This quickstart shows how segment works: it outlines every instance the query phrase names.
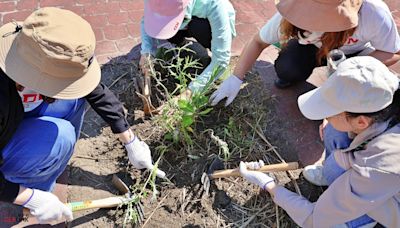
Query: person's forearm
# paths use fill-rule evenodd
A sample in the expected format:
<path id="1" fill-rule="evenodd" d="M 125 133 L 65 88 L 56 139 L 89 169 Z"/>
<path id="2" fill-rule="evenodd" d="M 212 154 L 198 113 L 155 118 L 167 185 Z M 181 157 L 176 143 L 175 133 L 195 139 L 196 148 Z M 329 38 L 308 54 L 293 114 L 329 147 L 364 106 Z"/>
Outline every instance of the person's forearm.
<path id="1" fill-rule="evenodd" d="M 14 204 L 22 205 L 23 204 L 29 200 L 29 199 L 32 195 L 32 189 L 23 187 L 24 186 L 20 186 L 19 192 L 17 197 L 14 202 Z"/>
<path id="2" fill-rule="evenodd" d="M 245 75 L 252 67 L 256 60 L 264 49 L 270 45 L 259 41 L 260 40 L 258 32 L 253 38 L 246 46 L 242 52 L 242 53 L 236 66 L 233 74 L 243 80 Z"/>
<path id="3" fill-rule="evenodd" d="M 382 62 L 387 66 L 390 66 L 394 64 L 400 60 L 400 52 L 396 53 L 392 53 L 376 50 L 369 55 L 373 57 L 374 57 Z"/>

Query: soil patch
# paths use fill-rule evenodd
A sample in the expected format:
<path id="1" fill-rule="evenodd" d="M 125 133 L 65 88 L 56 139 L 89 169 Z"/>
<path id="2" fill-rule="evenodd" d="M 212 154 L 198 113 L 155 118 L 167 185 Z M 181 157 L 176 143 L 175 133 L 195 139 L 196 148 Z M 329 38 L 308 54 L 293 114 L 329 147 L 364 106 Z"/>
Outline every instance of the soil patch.
<path id="1" fill-rule="evenodd" d="M 175 144 L 165 139 L 165 132 L 156 117 L 151 118 L 143 116 L 141 99 L 135 94 L 134 78 L 140 76 L 137 67 L 134 63 L 119 60 L 103 66 L 102 71 L 103 80 L 124 104 L 127 110 L 127 118 L 136 134 L 150 146 L 155 161 L 160 155 L 160 148 L 167 148 L 159 163 L 159 167 L 166 172 L 171 183 L 156 180 L 157 193 L 155 198 L 149 195 L 142 200 L 146 219 L 135 226 L 159 227 L 295 227 L 294 222 L 279 208 L 273 202 L 268 194 L 260 191 L 258 187 L 250 184 L 241 178 L 227 178 L 212 181 L 208 195 L 201 182 L 201 177 L 215 156 L 225 158 L 224 166 L 228 168 L 236 168 L 241 160 L 250 161 L 261 159 L 270 164 L 281 162 L 270 147 L 258 136 L 255 129 L 269 130 L 263 133 L 268 136 L 268 132 L 273 132 L 280 127 L 271 120 L 276 113 L 274 109 L 274 101 L 265 89 L 259 75 L 249 72 L 246 82 L 235 101 L 229 107 L 224 107 L 223 102 L 217 106 L 206 116 L 198 120 L 193 127 L 193 145 Z M 69 164 L 69 201 L 77 201 L 103 198 L 120 194 L 111 183 L 112 174 L 116 174 L 129 185 L 140 186 L 147 179 L 149 172 L 134 169 L 128 162 L 126 151 L 111 131 L 92 109 L 88 109 L 81 137 L 77 144 L 75 153 Z M 125 208 L 86 211 L 76 213 L 72 226 L 85 227 L 123 227 Z M 301 170 L 296 170 L 294 175 L 303 195 L 314 201 L 322 190 L 308 184 L 299 177 Z M 286 172 L 274 174 L 280 184 L 284 184 L 291 189 L 295 189 Z M 225 153 L 211 138 L 211 133 L 228 143 L 229 154 Z M 283 142 L 271 141 L 272 145 Z"/>

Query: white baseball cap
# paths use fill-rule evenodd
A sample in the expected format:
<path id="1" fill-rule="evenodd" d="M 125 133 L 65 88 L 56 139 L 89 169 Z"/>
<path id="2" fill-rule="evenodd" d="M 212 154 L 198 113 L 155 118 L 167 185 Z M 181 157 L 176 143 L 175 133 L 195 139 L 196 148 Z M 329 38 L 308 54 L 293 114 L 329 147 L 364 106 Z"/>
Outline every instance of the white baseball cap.
<path id="1" fill-rule="evenodd" d="M 320 87 L 310 91 L 302 95 L 298 98 L 298 105 L 303 115 L 307 118 L 313 120 L 319 120 L 339 114 L 343 112 L 362 113 L 371 113 L 379 111 L 385 108 L 391 104 L 393 100 L 393 96 L 399 85 L 399 78 L 393 73 L 380 61 L 370 56 L 361 56 L 347 59 L 340 64 L 336 72 L 328 78 L 328 80 Z"/>

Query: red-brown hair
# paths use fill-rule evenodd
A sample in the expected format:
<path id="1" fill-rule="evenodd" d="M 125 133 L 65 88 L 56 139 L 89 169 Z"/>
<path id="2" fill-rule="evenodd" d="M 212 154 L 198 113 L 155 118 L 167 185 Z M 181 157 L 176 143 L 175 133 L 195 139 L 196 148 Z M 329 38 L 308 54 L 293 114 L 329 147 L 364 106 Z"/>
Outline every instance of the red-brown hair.
<path id="1" fill-rule="evenodd" d="M 348 39 L 352 36 L 356 28 L 353 28 L 348 30 L 337 32 L 325 32 L 321 38 L 322 46 L 319 50 L 317 54 L 317 63 L 321 63 L 322 59 L 326 58 L 326 57 L 330 50 L 336 49 L 344 45 Z M 298 38 L 298 32 L 302 33 L 306 31 L 299 28 L 290 23 L 286 19 L 282 19 L 280 26 L 281 38 L 284 41 L 283 46 L 285 46 L 286 42 L 293 38 Z"/>

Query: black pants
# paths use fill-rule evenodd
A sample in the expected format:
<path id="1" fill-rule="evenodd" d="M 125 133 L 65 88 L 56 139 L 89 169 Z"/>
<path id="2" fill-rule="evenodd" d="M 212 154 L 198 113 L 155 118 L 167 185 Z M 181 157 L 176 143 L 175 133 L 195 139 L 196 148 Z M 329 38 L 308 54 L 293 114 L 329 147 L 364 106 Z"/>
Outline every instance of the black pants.
<path id="1" fill-rule="evenodd" d="M 283 48 L 280 52 L 278 57 L 275 62 L 275 69 L 278 77 L 283 80 L 289 82 L 293 83 L 307 80 L 307 79 L 311 74 L 314 68 L 320 66 L 317 62 L 316 56 L 319 49 L 314 45 L 305 45 L 299 44 L 297 39 L 293 39 L 288 42 L 287 46 Z"/>
<path id="2" fill-rule="evenodd" d="M 278 77 L 283 80 L 289 82 L 293 83 L 307 80 L 312 73 L 314 68 L 327 65 L 326 58 L 322 59 L 321 63 L 319 65 L 317 59 L 317 54 L 319 49 L 314 45 L 305 45 L 299 44 L 297 39 L 293 39 L 288 42 L 287 46 L 283 48 L 280 52 L 278 57 L 275 62 L 275 69 Z M 346 55 L 346 58 L 350 58 L 358 55 L 361 51 L 352 54 Z"/>
<path id="3" fill-rule="evenodd" d="M 212 36 L 211 27 L 209 22 L 208 19 L 205 19 L 196 17 L 192 17 L 192 18 L 187 27 L 187 29 L 183 30 L 179 30 L 177 34 L 168 40 L 170 42 L 178 45 L 182 44 L 186 37 L 191 37 L 195 38 L 197 42 L 198 42 L 205 48 L 211 48 L 211 42 Z"/>

